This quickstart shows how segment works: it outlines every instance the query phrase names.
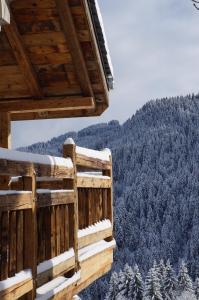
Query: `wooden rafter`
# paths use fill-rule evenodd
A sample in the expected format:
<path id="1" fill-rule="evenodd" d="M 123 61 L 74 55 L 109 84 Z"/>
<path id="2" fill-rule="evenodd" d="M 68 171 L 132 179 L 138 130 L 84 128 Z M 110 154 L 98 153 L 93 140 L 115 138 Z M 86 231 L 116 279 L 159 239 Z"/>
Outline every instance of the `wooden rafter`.
<path id="1" fill-rule="evenodd" d="M 31 63 L 29 58 L 27 54 L 21 37 L 16 24 L 12 15 L 11 19 L 10 24 L 6 24 L 4 27 L 4 30 L 6 34 L 15 56 L 19 66 L 24 76 L 24 78 L 31 93 L 32 97 L 37 98 L 42 98 L 42 92 L 39 85 L 36 74 Z"/>
<path id="2" fill-rule="evenodd" d="M 16 113 L 11 113 L 11 120 L 14 121 L 21 121 L 34 120 L 49 119 L 74 118 L 79 117 L 88 116 L 90 111 L 91 111 L 91 114 L 89 115 L 93 116 L 93 110 L 85 109 L 79 109 L 75 110 L 64 110 L 56 111 L 58 110 L 52 111 L 48 111 L 48 110 L 41 112 L 36 112 Z"/>
<path id="3" fill-rule="evenodd" d="M 69 111 L 84 109 L 94 108 L 94 101 L 92 97 L 60 97 L 58 98 L 54 97 L 52 98 L 45 98 L 40 100 L 28 99 L 13 100 L 5 101 L 0 101 L 0 111 L 4 112 L 8 111 L 12 113 L 14 113 L 21 112 L 19 113 L 28 112 L 35 112 L 33 111 L 39 112 L 46 111 L 46 110 L 50 111 L 54 110 L 58 111 L 62 110 Z"/>
<path id="4" fill-rule="evenodd" d="M 83 55 L 79 41 L 77 36 L 75 27 L 70 8 L 68 0 L 55 0 L 59 14 L 63 29 L 70 51 L 79 81 L 81 88 L 83 92 L 84 96 L 93 96 L 93 92 L 92 88 L 87 69 Z"/>

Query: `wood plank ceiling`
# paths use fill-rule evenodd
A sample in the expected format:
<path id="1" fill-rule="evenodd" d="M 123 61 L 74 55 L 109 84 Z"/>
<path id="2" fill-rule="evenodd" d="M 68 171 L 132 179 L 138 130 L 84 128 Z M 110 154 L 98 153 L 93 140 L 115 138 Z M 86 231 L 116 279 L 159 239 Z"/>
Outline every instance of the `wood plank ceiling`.
<path id="1" fill-rule="evenodd" d="M 86 0 L 16 0 L 11 2 L 10 7 L 11 20 L 10 24 L 5 24 L 0 33 L 0 112 L 9 112 L 12 120 L 25 120 L 90 116 L 100 115 L 108 106 L 108 89 L 89 9 Z"/>

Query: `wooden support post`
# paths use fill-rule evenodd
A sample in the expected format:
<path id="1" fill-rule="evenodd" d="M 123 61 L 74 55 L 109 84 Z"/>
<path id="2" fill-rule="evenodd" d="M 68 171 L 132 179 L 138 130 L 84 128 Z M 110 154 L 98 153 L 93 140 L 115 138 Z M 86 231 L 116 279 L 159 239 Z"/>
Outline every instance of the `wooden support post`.
<path id="1" fill-rule="evenodd" d="M 78 222 L 78 202 L 77 183 L 77 178 L 76 159 L 76 146 L 73 140 L 72 139 L 68 139 L 65 143 L 63 147 L 63 157 L 67 158 L 67 157 L 71 158 L 72 161 L 74 166 L 74 179 L 72 180 L 64 180 L 64 188 L 67 189 L 73 189 L 75 193 L 75 199 L 73 213 L 73 219 L 74 227 L 72 231 L 74 236 L 74 246 L 75 256 L 76 266 L 75 271 L 78 271 L 79 267 L 78 256 L 78 227 L 79 229 Z M 69 222 L 69 229 L 71 224 Z"/>
<path id="2" fill-rule="evenodd" d="M 36 175 L 34 171 L 33 169 L 32 176 L 32 177 L 27 178 L 24 181 L 25 184 L 23 189 L 28 190 L 31 184 L 32 195 L 32 199 L 33 203 L 32 208 L 33 209 L 25 211 L 24 220 L 24 233 L 25 237 L 24 242 L 24 269 L 29 268 L 32 270 L 33 286 L 33 290 L 26 295 L 26 300 L 31 300 L 35 299 L 36 294 L 37 276 L 37 223 L 36 190 Z"/>
<path id="3" fill-rule="evenodd" d="M 11 125 L 10 114 L 8 113 L 3 112 L 5 113 L 0 112 L 0 147 L 7 148 L 7 149 L 11 148 Z M 9 181 L 9 177 L 7 176 L 1 176 L 0 179 L 0 189 L 4 189 L 6 190 L 8 189 Z"/>
<path id="4" fill-rule="evenodd" d="M 112 226 L 114 225 L 113 222 L 113 191 L 113 182 L 112 165 L 112 156 L 110 156 L 111 168 L 108 170 L 103 170 L 102 174 L 105 176 L 109 176 L 111 179 L 111 186 L 108 190 L 107 188 L 107 204 L 106 209 L 107 207 L 107 211 L 106 215 L 107 217 L 111 222 Z M 107 241 L 111 241 L 113 239 L 113 235 L 112 237 L 106 239 Z"/>

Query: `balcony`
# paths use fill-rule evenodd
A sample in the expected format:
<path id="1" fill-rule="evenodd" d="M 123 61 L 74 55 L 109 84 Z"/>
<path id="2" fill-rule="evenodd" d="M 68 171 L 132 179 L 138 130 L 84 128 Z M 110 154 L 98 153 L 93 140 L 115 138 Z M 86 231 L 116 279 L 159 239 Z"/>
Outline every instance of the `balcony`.
<path id="1" fill-rule="evenodd" d="M 84 289 L 111 269 L 115 244 L 113 237 L 112 174 L 112 162 L 110 150 L 97 151 L 76 146 L 70 138 L 63 146 L 63 158 L 18 152 L 0 148 L 0 247 L 0 299 L 63 299 L 70 299 Z"/>

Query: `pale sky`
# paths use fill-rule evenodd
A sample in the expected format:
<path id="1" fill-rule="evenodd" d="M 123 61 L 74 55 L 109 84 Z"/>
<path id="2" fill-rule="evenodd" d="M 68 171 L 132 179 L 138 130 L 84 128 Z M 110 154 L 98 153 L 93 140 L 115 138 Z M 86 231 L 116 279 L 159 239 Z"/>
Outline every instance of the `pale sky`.
<path id="1" fill-rule="evenodd" d="M 18 147 L 24 145 L 28 145 L 40 141 L 46 141 L 51 138 L 55 137 L 68 131 L 78 130 L 92 124 L 109 121 L 113 119 L 117 119 L 122 123 L 131 116 L 149 100 L 164 97 L 183 95 L 194 92 L 199 93 L 199 11 L 195 10 L 190 0 L 99 0 L 114 68 L 115 82 L 115 89 L 110 95 L 110 108 L 100 117 L 90 118 L 86 118 L 20 122 L 13 122 L 12 127 L 12 141 L 13 147 Z"/>

